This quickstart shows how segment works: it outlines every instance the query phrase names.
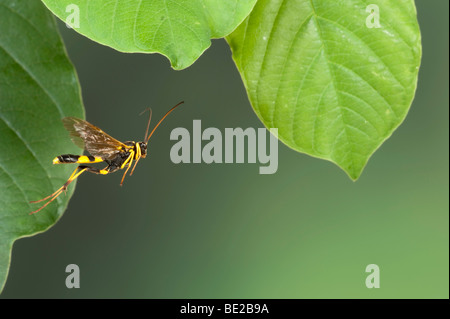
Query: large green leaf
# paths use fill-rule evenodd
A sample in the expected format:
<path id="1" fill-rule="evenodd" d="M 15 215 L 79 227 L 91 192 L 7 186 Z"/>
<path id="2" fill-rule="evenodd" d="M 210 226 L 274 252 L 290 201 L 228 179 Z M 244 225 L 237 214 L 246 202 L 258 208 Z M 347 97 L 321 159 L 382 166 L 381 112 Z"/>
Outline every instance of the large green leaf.
<path id="1" fill-rule="evenodd" d="M 415 92 L 421 56 L 421 43 L 414 2 L 410 0 L 332 0 L 260 0 L 248 18 L 227 39 L 232 49 L 234 60 L 240 72 L 250 100 L 257 115 L 267 127 L 277 127 L 280 140 L 295 150 L 337 163 L 353 180 L 358 178 L 371 155 L 392 133 L 403 121 L 408 111 Z M 366 12 L 367 6 L 373 4 L 378 6 L 380 27 L 369 28 L 366 24 L 367 17 L 370 26 L 375 23 L 374 12 Z"/>
<path id="2" fill-rule="evenodd" d="M 29 201 L 40 199 L 50 194 L 64 183 L 74 167 L 52 165 L 52 159 L 57 155 L 65 153 L 79 153 L 80 149 L 72 144 L 61 122 L 61 118 L 68 116 L 84 117 L 78 82 L 74 69 L 67 57 L 53 17 L 41 2 L 36 0 L 0 0 L 0 146 L 2 150 L 0 154 L 0 292 L 4 285 L 9 267 L 12 244 L 17 239 L 44 231 L 56 222 L 63 212 L 73 191 L 73 186 L 69 188 L 66 196 L 61 196 L 38 214 L 28 215 L 32 211 L 39 208 L 39 204 L 31 205 Z"/>
<path id="3" fill-rule="evenodd" d="M 148 0 L 144 1 L 118 0 L 93 1 L 85 0 L 42 0 L 55 15 L 72 26 L 80 33 L 95 41 L 123 52 L 160 53 L 168 57 L 175 69 L 182 69 L 191 65 L 210 45 L 210 39 L 224 37 L 235 29 L 245 18 L 250 12 L 257 0 Z"/>

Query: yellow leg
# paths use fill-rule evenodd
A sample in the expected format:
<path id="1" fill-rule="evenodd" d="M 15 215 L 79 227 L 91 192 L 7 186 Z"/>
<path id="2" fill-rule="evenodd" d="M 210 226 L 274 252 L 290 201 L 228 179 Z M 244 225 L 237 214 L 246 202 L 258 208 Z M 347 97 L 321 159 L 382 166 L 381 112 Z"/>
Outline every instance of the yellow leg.
<path id="1" fill-rule="evenodd" d="M 130 151 L 130 155 L 129 156 L 125 161 L 120 168 L 123 169 L 126 165 L 127 167 L 127 168 L 124 173 L 120 184 L 121 187 L 123 185 L 124 179 L 128 171 L 131 166 L 132 160 L 134 156 L 134 151 Z"/>
<path id="2" fill-rule="evenodd" d="M 141 157 L 139 156 L 136 160 L 132 170 L 130 173 L 130 177 L 132 175 L 136 166 L 138 162 Z"/>
<path id="3" fill-rule="evenodd" d="M 57 198 L 63 191 L 65 191 L 70 183 L 77 178 L 89 168 L 85 167 L 80 170 L 78 169 L 81 167 L 77 167 L 75 170 L 71 175 L 65 184 L 52 194 L 40 200 L 34 201 L 29 202 L 32 203 L 37 203 L 50 199 L 50 200 L 37 210 L 34 211 L 29 214 L 32 214 L 36 213 L 38 212 L 44 208 Z"/>
<path id="4" fill-rule="evenodd" d="M 124 179 L 127 173 L 131 166 L 131 162 L 129 163 L 128 164 L 127 169 L 125 171 L 122 178 L 120 185 L 121 186 L 123 185 Z"/>

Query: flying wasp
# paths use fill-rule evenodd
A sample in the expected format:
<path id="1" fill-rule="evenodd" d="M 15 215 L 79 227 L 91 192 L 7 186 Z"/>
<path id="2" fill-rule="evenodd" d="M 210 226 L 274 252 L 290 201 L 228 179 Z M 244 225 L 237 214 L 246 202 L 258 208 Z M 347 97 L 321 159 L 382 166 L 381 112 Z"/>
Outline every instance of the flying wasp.
<path id="1" fill-rule="evenodd" d="M 170 109 L 160 120 L 148 135 L 152 113 L 149 108 L 150 114 L 143 142 L 126 141 L 122 143 L 104 132 L 99 128 L 91 124 L 84 120 L 73 117 L 67 117 L 62 119 L 64 126 L 69 133 L 72 140 L 77 146 L 88 151 L 91 155 L 77 155 L 67 154 L 58 156 L 53 159 L 53 164 L 66 164 L 71 163 L 88 164 L 104 162 L 108 165 L 104 169 L 99 169 L 86 165 L 79 165 L 74 171 L 64 185 L 62 186 L 52 194 L 40 200 L 29 202 L 32 203 L 38 203 L 48 200 L 45 204 L 38 209 L 29 214 L 37 213 L 48 205 L 67 189 L 68 185 L 85 172 L 104 175 L 115 172 L 121 169 L 125 169 L 120 185 L 123 185 L 125 177 L 134 162 L 130 175 L 131 176 L 139 160 L 146 157 L 148 141 L 162 121 L 176 108 L 184 102 L 182 101 Z"/>

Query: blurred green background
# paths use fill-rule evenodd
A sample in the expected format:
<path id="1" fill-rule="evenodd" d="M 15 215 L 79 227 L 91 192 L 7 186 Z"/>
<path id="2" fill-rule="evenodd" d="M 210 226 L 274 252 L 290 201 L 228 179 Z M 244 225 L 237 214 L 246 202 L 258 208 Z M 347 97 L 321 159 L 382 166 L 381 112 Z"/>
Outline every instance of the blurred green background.
<path id="1" fill-rule="evenodd" d="M 120 140 L 143 140 L 147 116 L 137 116 L 145 107 L 152 106 L 155 121 L 180 100 L 187 103 L 170 116 L 150 141 L 150 156 L 140 162 L 133 176 L 126 178 L 124 186 L 120 188 L 121 173 L 106 176 L 84 175 L 78 182 L 76 191 L 65 214 L 57 224 L 44 234 L 18 240 L 13 247 L 11 267 L 2 298 L 327 298 L 449 298 L 449 209 L 448 88 L 449 82 L 448 1 L 419 1 L 417 5 L 423 41 L 423 58 L 416 97 L 405 121 L 389 140 L 373 155 L 359 181 L 353 182 L 339 168 L 328 162 L 297 153 L 279 143 L 279 169 L 275 175 L 258 175 L 258 164 L 173 164 L 168 156 L 174 141 L 170 141 L 169 134 L 174 127 L 185 127 L 192 131 L 192 120 L 201 119 L 203 128 L 216 127 L 223 131 L 227 127 L 262 127 L 251 107 L 225 40 L 214 40 L 212 45 L 193 66 L 183 71 L 173 71 L 164 57 L 157 55 L 123 54 L 90 41 L 60 24 L 63 37 L 80 78 L 87 119 Z M 381 270 L 381 289 L 369 289 L 365 287 L 366 265 L 376 263 Z M 67 289 L 65 267 L 72 263 L 79 265 L 81 272 L 81 289 Z"/>

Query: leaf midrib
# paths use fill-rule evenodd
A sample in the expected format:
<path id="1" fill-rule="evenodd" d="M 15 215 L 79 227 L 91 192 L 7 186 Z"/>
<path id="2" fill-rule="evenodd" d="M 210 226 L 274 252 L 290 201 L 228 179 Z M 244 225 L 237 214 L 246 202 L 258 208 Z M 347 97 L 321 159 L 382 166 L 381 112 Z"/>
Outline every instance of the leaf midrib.
<path id="1" fill-rule="evenodd" d="M 354 149 L 354 144 L 349 135 L 347 129 L 347 125 L 344 118 L 340 105 L 342 105 L 340 101 L 339 92 L 335 85 L 336 81 L 336 77 L 332 68 L 329 64 L 329 55 L 327 51 L 326 41 L 323 41 L 323 36 L 319 21 L 318 20 L 318 16 L 314 5 L 312 0 L 309 0 L 313 12 L 314 18 L 315 23 L 319 32 L 319 38 L 322 44 L 322 48 L 325 56 L 325 61 L 330 75 L 332 79 L 332 85 L 334 93 L 336 97 L 337 102 L 341 120 L 343 127 L 342 131 L 344 132 L 346 136 L 347 144 L 350 144 L 351 156 L 350 154 L 351 163 L 351 167 L 352 173 L 349 172 L 350 177 L 353 179 L 355 178 L 355 160 L 353 155 Z M 333 157 L 334 147 L 336 143 L 336 138 L 333 144 L 332 151 L 328 156 Z"/>

